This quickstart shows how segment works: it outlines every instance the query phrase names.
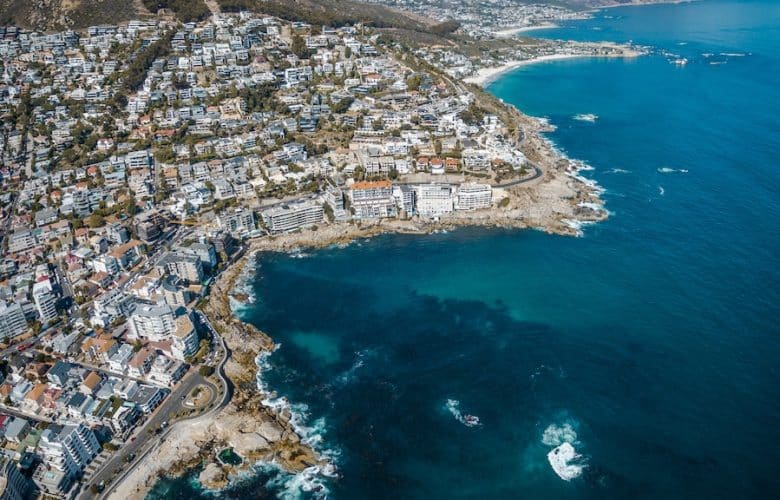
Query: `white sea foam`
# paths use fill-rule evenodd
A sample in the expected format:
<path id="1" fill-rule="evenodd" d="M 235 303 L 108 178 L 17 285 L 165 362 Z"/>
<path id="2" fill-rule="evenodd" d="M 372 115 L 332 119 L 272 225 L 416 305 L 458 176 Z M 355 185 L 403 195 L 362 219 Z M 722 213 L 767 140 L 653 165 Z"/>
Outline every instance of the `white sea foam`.
<path id="1" fill-rule="evenodd" d="M 265 484 L 266 488 L 276 493 L 277 498 L 285 500 L 296 500 L 304 497 L 308 498 L 323 499 L 328 498 L 329 491 L 323 481 L 323 477 L 337 477 L 337 472 L 328 465 L 322 466 L 311 466 L 296 474 L 291 474 L 286 471 L 276 462 L 259 463 L 254 470 L 273 476 Z"/>
<path id="2" fill-rule="evenodd" d="M 472 427 L 476 426 L 481 425 L 478 417 L 471 415 L 466 415 L 464 416 L 460 410 L 460 401 L 453 399 L 448 399 L 445 406 L 457 421 L 468 427 Z"/>
<path id="3" fill-rule="evenodd" d="M 256 257 L 256 251 L 248 256 L 247 261 L 236 280 L 232 293 L 246 296 L 246 301 L 240 301 L 233 296 L 229 296 L 229 304 L 233 313 L 239 313 L 250 305 L 256 302 L 253 284 L 255 277 L 257 273 L 258 261 Z"/>
<path id="4" fill-rule="evenodd" d="M 337 385 L 343 386 L 348 384 L 354 380 L 358 372 L 365 364 L 365 359 L 375 352 L 371 350 L 363 350 L 355 352 L 357 358 L 350 368 L 336 377 L 335 381 Z"/>
<path id="5" fill-rule="evenodd" d="M 574 230 L 577 237 L 581 237 L 585 235 L 582 229 L 584 226 L 595 224 L 595 221 L 583 221 L 572 219 L 562 219 L 562 222 L 568 227 Z"/>
<path id="6" fill-rule="evenodd" d="M 627 173 L 625 174 L 630 173 L 632 172 L 629 170 L 618 168 L 614 168 L 610 170 L 605 173 L 609 173 L 616 174 Z"/>
<path id="7" fill-rule="evenodd" d="M 585 113 L 583 114 L 578 114 L 574 115 L 573 119 L 579 121 L 594 123 L 598 120 L 598 115 L 590 113 Z"/>
<path id="8" fill-rule="evenodd" d="M 301 498 L 304 493 L 313 494 L 315 498 L 327 498 L 329 493 L 328 489 L 325 483 L 326 479 L 338 476 L 336 465 L 340 452 L 336 449 L 328 449 L 323 447 L 326 422 L 324 418 L 319 418 L 308 424 L 309 415 L 308 406 L 304 404 L 291 404 L 286 397 L 277 395 L 273 392 L 269 391 L 263 377 L 264 373 L 271 369 L 269 358 L 281 345 L 277 344 L 273 350 L 260 353 L 255 360 L 258 370 L 256 376 L 256 382 L 257 388 L 264 397 L 261 402 L 265 406 L 272 409 L 278 413 L 290 415 L 289 422 L 296 434 L 301 437 L 301 442 L 311 447 L 321 458 L 325 459 L 325 464 L 309 467 L 296 474 L 289 474 L 273 463 L 259 463 L 258 467 L 275 467 L 279 471 L 266 485 L 278 490 L 278 498 L 293 499 Z"/>
<path id="9" fill-rule="evenodd" d="M 658 186 L 660 196 L 664 196 L 665 194 L 665 190 L 662 186 Z"/>
<path id="10" fill-rule="evenodd" d="M 574 445 L 579 443 L 577 440 L 578 436 L 573 424 L 570 422 L 566 422 L 561 425 L 552 424 L 545 429 L 541 440 L 544 445 L 554 448 L 547 453 L 548 461 L 556 474 L 564 480 L 569 481 L 581 475 L 582 472 L 587 466 L 585 458 L 576 452 Z"/>
<path id="11" fill-rule="evenodd" d="M 688 169 L 677 169 L 669 167 L 660 167 L 662 168 L 657 168 L 657 172 L 665 174 L 676 173 L 688 173 Z"/>
<path id="12" fill-rule="evenodd" d="M 604 210 L 604 208 L 601 204 L 590 202 L 583 202 L 585 201 L 578 203 L 579 208 L 580 207 L 587 208 L 594 211 L 599 212 Z"/>
<path id="13" fill-rule="evenodd" d="M 720 55 L 726 57 L 744 57 L 748 55 L 749 54 L 743 53 L 735 53 L 725 52 L 721 52 Z"/>
<path id="14" fill-rule="evenodd" d="M 548 446 L 558 446 L 564 443 L 576 443 L 577 437 L 576 431 L 571 423 L 567 422 L 560 426 L 553 424 L 547 427 L 544 432 L 542 438 L 542 443 Z"/>
<path id="15" fill-rule="evenodd" d="M 547 117 L 538 117 L 536 119 L 544 129 L 544 131 L 551 132 L 555 132 L 553 131 L 557 130 L 557 126 L 553 124 L 549 118 Z"/>
<path id="16" fill-rule="evenodd" d="M 291 258 L 300 259 L 306 258 L 311 256 L 311 254 L 305 252 L 300 248 L 296 247 L 296 248 L 291 249 L 288 253 Z"/>
<path id="17" fill-rule="evenodd" d="M 569 443 L 565 442 L 550 451 L 547 455 L 548 460 L 552 468 L 559 477 L 567 482 L 580 476 L 586 466 L 583 462 L 583 457 L 577 453 L 575 448 Z"/>

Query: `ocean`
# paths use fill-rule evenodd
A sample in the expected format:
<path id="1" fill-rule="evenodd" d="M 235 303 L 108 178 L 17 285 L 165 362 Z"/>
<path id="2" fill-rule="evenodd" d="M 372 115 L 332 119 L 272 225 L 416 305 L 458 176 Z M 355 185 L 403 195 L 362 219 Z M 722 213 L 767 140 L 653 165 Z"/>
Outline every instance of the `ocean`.
<path id="1" fill-rule="evenodd" d="M 393 235 L 296 255 L 260 254 L 251 287 L 257 302 L 237 313 L 271 335 L 282 346 L 263 362 L 262 383 L 290 400 L 310 441 L 337 464 L 340 477 L 289 477 L 267 466 L 218 495 L 227 498 L 447 498 L 610 499 L 772 498 L 780 496 L 780 327 L 780 201 L 780 92 L 780 1 L 705 0 L 697 3 L 609 9 L 533 36 L 630 42 L 650 46 L 653 54 L 633 60 L 577 59 L 526 66 L 502 76 L 488 90 L 531 115 L 547 118 L 557 129 L 548 136 L 562 152 L 593 167 L 583 174 L 601 184 L 610 219 L 585 228 L 582 238 L 561 237 L 534 231 L 467 229 L 424 236 Z M 209 497 L 187 478 L 160 481 L 149 497 L 183 498 Z M 318 482 L 320 491 L 303 491 Z"/>

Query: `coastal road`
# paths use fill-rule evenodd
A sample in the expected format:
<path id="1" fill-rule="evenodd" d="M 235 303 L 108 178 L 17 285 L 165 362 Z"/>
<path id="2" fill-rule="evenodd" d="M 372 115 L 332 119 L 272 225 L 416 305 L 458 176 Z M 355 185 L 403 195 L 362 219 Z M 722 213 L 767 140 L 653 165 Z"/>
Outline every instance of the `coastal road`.
<path id="1" fill-rule="evenodd" d="M 89 490 L 90 486 L 104 481 L 108 487 L 97 498 L 108 498 L 117 485 L 138 466 L 145 456 L 162 443 L 176 425 L 186 425 L 187 421 L 209 415 L 224 408 L 232 397 L 232 386 L 224 371 L 224 365 L 231 354 L 223 338 L 219 336 L 203 313 L 196 311 L 199 320 L 209 330 L 213 341 L 221 346 L 221 358 L 216 368 L 216 373 L 222 384 L 222 391 L 210 380 L 203 377 L 194 369 L 185 377 L 156 411 L 145 425 L 134 433 L 136 439 L 125 445 L 84 485 L 84 489 L 79 498 L 83 500 L 96 498 Z M 208 387 L 211 393 L 210 399 L 204 407 L 208 409 L 205 413 L 186 417 L 178 420 L 166 429 L 157 437 L 149 435 L 145 430 L 159 428 L 161 423 L 168 420 L 168 416 L 183 409 L 191 410 L 183 406 L 186 397 L 198 384 Z M 115 470 L 121 471 L 118 476 L 113 475 Z M 128 461 L 126 457 L 135 457 Z"/>
<path id="2" fill-rule="evenodd" d="M 104 481 L 108 485 L 115 473 L 134 468 L 127 464 L 134 459 L 126 459 L 131 456 L 135 459 L 140 455 L 149 451 L 158 441 L 156 436 L 146 431 L 161 428 L 162 423 L 168 421 L 170 415 L 182 410 L 191 410 L 183 406 L 184 398 L 198 385 L 207 385 L 212 392 L 212 398 L 208 404 L 213 404 L 219 390 L 215 384 L 201 376 L 195 370 L 191 369 L 156 410 L 154 410 L 145 423 L 134 431 L 131 438 L 95 473 L 87 483 L 83 485 L 83 490 L 78 498 L 83 500 L 97 498 L 89 489 L 94 484 L 99 484 Z M 167 434 L 167 430 L 161 435 L 160 440 Z"/>
<path id="3" fill-rule="evenodd" d="M 534 171 L 534 174 L 530 177 L 507 182 L 506 183 L 498 184 L 491 185 L 492 188 L 506 188 L 510 187 L 524 183 L 529 182 L 540 177 L 544 173 L 535 163 L 528 162 Z"/>

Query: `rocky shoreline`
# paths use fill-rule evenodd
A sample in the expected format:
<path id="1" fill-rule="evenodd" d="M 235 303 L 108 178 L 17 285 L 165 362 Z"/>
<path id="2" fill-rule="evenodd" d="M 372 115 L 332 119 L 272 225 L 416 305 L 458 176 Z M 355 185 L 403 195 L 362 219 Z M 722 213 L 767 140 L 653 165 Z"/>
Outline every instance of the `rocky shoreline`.
<path id="1" fill-rule="evenodd" d="M 514 107 L 504 105 L 521 135 L 517 145 L 528 159 L 541 170 L 541 175 L 528 181 L 504 187 L 494 186 L 494 206 L 490 209 L 454 213 L 437 221 L 387 219 L 367 222 L 337 223 L 281 235 L 250 240 L 246 254 L 223 272 L 213 284 L 202 309 L 231 352 L 224 371 L 234 387 L 232 399 L 224 409 L 176 425 L 167 438 L 140 463 L 116 488 L 113 497 L 143 498 L 160 476 L 179 476 L 205 463 L 198 480 L 208 489 L 218 490 L 227 486 L 232 478 L 250 469 L 255 462 L 272 463 L 291 473 L 334 471 L 334 465 L 320 455 L 296 433 L 289 409 L 265 404 L 273 395 L 259 391 L 257 381 L 259 354 L 272 352 L 276 346 L 270 337 L 253 326 L 238 319 L 231 308 L 230 299 L 244 302 L 249 298 L 237 289 L 237 283 L 248 262 L 260 251 L 286 251 L 348 244 L 356 239 L 367 238 L 386 233 L 421 234 L 467 226 L 506 228 L 532 228 L 555 234 L 574 236 L 581 235 L 580 225 L 605 220 L 608 215 L 599 196 L 602 191 L 596 184 L 577 175 L 584 165 L 564 156 L 541 134 L 550 128 L 542 121 L 522 114 Z M 230 446 L 243 460 L 239 466 L 224 464 L 216 459 L 217 451 Z"/>

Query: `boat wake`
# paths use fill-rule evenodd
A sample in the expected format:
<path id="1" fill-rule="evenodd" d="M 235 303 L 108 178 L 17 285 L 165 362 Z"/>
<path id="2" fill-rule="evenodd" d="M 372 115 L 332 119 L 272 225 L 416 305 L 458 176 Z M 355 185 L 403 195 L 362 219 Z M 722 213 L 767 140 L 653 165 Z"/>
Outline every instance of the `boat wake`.
<path id="1" fill-rule="evenodd" d="M 580 476 L 587 467 L 587 462 L 586 458 L 577 452 L 574 445 L 579 444 L 576 431 L 573 425 L 567 422 L 561 425 L 552 424 L 545 429 L 541 441 L 546 446 L 553 447 L 547 454 L 548 461 L 553 470 L 559 477 L 565 481 L 570 481 Z"/>
<path id="2" fill-rule="evenodd" d="M 458 400 L 448 399 L 445 406 L 448 411 L 452 414 L 455 419 L 464 425 L 468 427 L 473 427 L 481 425 L 479 418 L 478 416 L 467 414 L 462 414 L 459 407 L 460 403 Z"/>
<path id="3" fill-rule="evenodd" d="M 584 113 L 586 114 L 578 114 L 574 115 L 573 119 L 579 121 L 594 123 L 597 121 L 598 117 L 596 114 L 588 113 Z"/>

